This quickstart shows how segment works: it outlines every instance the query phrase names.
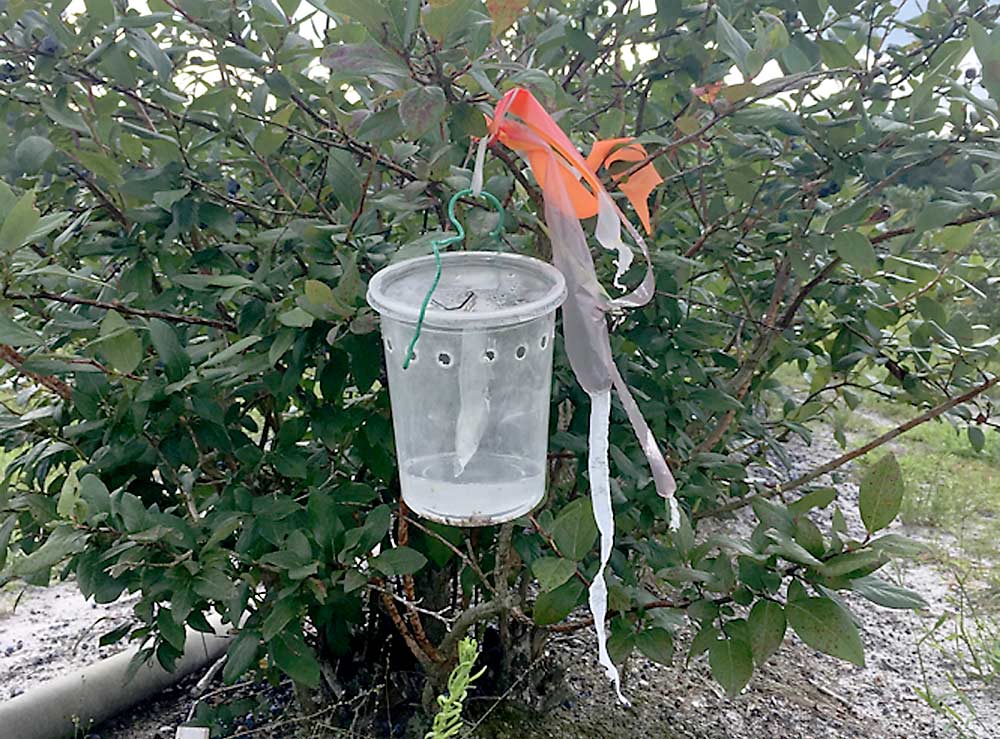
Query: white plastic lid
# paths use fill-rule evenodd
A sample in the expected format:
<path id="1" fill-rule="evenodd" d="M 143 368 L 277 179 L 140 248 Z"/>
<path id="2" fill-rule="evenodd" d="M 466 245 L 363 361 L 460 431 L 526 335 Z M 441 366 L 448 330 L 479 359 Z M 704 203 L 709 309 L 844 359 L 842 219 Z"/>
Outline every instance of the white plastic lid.
<path id="1" fill-rule="evenodd" d="M 566 296 L 565 280 L 560 272 L 550 264 L 533 258 L 514 254 L 489 252 L 449 252 L 441 255 L 442 265 L 441 278 L 426 311 L 424 325 L 442 328 L 509 325 L 529 321 L 552 312 L 562 304 Z M 405 261 L 382 269 L 369 281 L 366 301 L 383 316 L 405 322 L 416 323 L 422 302 L 433 281 L 435 270 L 434 256 L 426 256 Z"/>

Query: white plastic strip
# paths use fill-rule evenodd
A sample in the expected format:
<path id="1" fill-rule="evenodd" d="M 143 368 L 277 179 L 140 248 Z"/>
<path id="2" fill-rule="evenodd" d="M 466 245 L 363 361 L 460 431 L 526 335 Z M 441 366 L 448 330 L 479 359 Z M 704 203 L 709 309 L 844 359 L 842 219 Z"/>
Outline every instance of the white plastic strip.
<path id="1" fill-rule="evenodd" d="M 459 409 L 455 432 L 455 447 L 456 451 L 455 476 L 460 476 L 469 462 L 478 450 L 488 423 L 490 406 L 490 383 L 492 375 L 492 366 L 481 359 L 485 354 L 487 347 L 486 333 L 478 329 L 467 329 L 462 332 L 459 366 Z"/>
<path id="2" fill-rule="evenodd" d="M 623 242 L 621 232 L 621 224 L 617 210 L 611 198 L 605 190 L 601 189 L 596 193 L 598 204 L 597 221 L 595 235 L 598 241 L 604 248 L 617 254 L 615 259 L 616 271 L 613 281 L 614 285 L 621 290 L 627 289 L 620 280 L 632 265 L 633 255 L 631 248 Z"/>
<path id="3" fill-rule="evenodd" d="M 607 651 L 606 617 L 608 596 L 604 573 L 612 551 L 614 532 L 614 519 L 611 501 L 609 459 L 609 435 L 611 400 L 611 390 L 590 394 L 591 402 L 588 469 L 590 482 L 593 511 L 600 535 L 600 564 L 589 590 L 589 607 L 594 619 L 594 625 L 598 643 L 598 661 L 606 670 L 609 679 L 613 681 L 618 698 L 624 706 L 631 705 L 621 691 L 620 676 Z"/>
<path id="4" fill-rule="evenodd" d="M 612 364 L 612 379 L 622 405 L 628 417 L 652 472 L 656 489 L 659 495 L 667 501 L 668 526 L 671 531 L 676 530 L 680 525 L 681 520 L 680 511 L 676 498 L 676 482 L 651 430 L 645 420 L 635 400 L 616 365 Z"/>
<path id="5" fill-rule="evenodd" d="M 484 176 L 484 168 L 485 156 L 488 144 L 489 136 L 483 136 L 480 139 L 476 155 L 470 188 L 474 196 L 479 196 L 483 188 Z"/>
<path id="6" fill-rule="evenodd" d="M 637 307 L 647 304 L 652 298 L 655 293 L 655 281 L 650 254 L 644 239 L 626 216 L 616 206 L 616 210 L 621 223 L 640 249 L 646 264 L 646 271 L 642 281 L 634 290 L 629 293 L 611 301 L 613 307 Z"/>

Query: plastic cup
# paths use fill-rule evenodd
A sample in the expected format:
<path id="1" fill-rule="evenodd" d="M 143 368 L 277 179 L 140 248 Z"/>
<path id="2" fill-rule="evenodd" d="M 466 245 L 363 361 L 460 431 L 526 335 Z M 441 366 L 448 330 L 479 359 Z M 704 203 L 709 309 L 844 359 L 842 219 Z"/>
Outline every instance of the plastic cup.
<path id="1" fill-rule="evenodd" d="M 455 526 L 482 526 L 512 520 L 528 513 L 544 498 L 555 313 L 567 295 L 564 278 L 552 265 L 526 256 L 488 252 L 455 252 L 443 254 L 441 279 L 426 312 L 421 334 L 408 368 L 402 369 L 407 348 L 414 334 L 420 306 L 433 280 L 436 265 L 432 256 L 409 260 L 383 269 L 370 280 L 367 296 L 368 303 L 380 314 L 402 496 L 409 509 L 426 518 Z"/>

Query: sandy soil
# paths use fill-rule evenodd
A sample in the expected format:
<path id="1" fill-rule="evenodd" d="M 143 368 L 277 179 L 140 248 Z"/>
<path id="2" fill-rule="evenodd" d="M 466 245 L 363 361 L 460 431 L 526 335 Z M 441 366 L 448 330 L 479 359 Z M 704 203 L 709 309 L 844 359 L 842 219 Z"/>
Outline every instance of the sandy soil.
<path id="1" fill-rule="evenodd" d="M 904 562 L 893 571 L 899 582 L 923 594 L 932 608 L 922 613 L 882 609 L 857 601 L 856 614 L 866 647 L 867 666 L 861 669 L 814 652 L 793 636 L 754 678 L 742 696 L 729 700 L 711 678 L 704 657 L 683 669 L 684 637 L 680 637 L 674 666 L 665 667 L 634 656 L 623 671 L 632 708 L 618 706 L 595 660 L 592 633 L 579 633 L 553 641 L 548 656 L 565 664 L 568 677 L 567 701 L 542 717 L 503 719 L 496 710 L 473 734 L 484 739 L 611 739 L 644 736 L 656 739 L 932 739 L 960 736 L 956 722 L 970 739 L 1000 738 L 1000 685 L 989 686 L 968 677 L 947 652 L 925 645 L 918 654 L 918 642 L 943 614 L 953 610 L 956 585 L 947 571 L 932 562 Z M 98 648 L 96 639 L 128 618 L 129 602 L 97 607 L 84 601 L 69 582 L 46 589 L 28 589 L 14 613 L 9 613 L 14 592 L 0 593 L 0 700 L 7 699 L 43 680 L 110 654 L 114 648 Z M 103 727 L 93 729 L 92 739 L 156 739 L 173 736 L 172 729 L 184 720 L 194 701 L 188 691 L 196 677 Z M 230 736 L 264 738 L 290 735 L 296 726 L 303 736 L 349 736 L 345 733 L 325 733 L 317 721 L 269 726 L 259 719 L 236 727 Z M 756 471 L 760 477 L 785 477 L 838 453 L 831 440 L 819 437 L 811 448 L 798 450 L 793 471 L 775 467 Z M 851 526 L 858 527 L 856 486 L 839 479 L 841 505 Z M 950 722 L 917 694 L 926 686 L 944 697 L 957 718 Z M 907 530 L 895 524 L 892 530 L 948 548 L 952 544 L 939 532 Z M 276 721 L 289 721 L 287 691 L 269 702 Z M 731 531 L 751 526 L 748 515 L 741 514 L 719 526 Z M 956 698 L 951 680 L 963 691 L 968 706 Z M 264 686 L 249 686 L 243 694 L 268 691 Z"/>
<path id="2" fill-rule="evenodd" d="M 625 691 L 634 705 L 628 709 L 617 704 L 602 674 L 594 668 L 592 635 L 579 634 L 554 643 L 552 651 L 577 668 L 570 668 L 571 699 L 529 728 L 519 721 L 506 721 L 476 734 L 486 739 L 580 739 L 642 736 L 683 739 L 933 739 L 959 736 L 952 726 L 914 692 L 922 684 L 915 642 L 934 623 L 938 609 L 926 614 L 857 608 L 866 649 L 867 665 L 864 669 L 818 654 L 793 637 L 763 669 L 757 672 L 743 695 L 729 700 L 713 680 L 704 657 L 684 670 L 681 656 L 668 668 L 639 657 L 631 659 L 625 673 Z M 982 690 L 970 683 L 968 696 L 977 708 L 978 720 L 966 729 L 966 736 L 978 739 L 994 739 L 1000 735 L 1000 689 Z M 939 690 L 946 690 L 949 665 L 937 651 L 923 653 L 929 682 Z M 934 583 L 947 587 L 935 570 L 922 565 L 907 572 L 903 583 L 912 588 Z M 679 655 L 686 646 L 683 640 L 678 645 Z"/>
<path id="3" fill-rule="evenodd" d="M 131 615 L 132 600 L 128 598 L 106 606 L 86 602 L 72 580 L 47 587 L 8 588 L 0 592 L 0 701 L 12 698 L 40 683 L 114 654 L 128 645 L 121 644 L 104 647 L 99 646 L 99 637 L 125 623 Z"/>
<path id="4" fill-rule="evenodd" d="M 860 668 L 813 651 L 791 633 L 779 652 L 755 675 L 742 695 L 730 700 L 713 680 L 704 656 L 684 670 L 685 638 L 678 640 L 674 665 L 667 668 L 635 655 L 622 673 L 632 708 L 619 706 L 594 658 L 593 635 L 580 633 L 553 643 L 551 651 L 568 666 L 571 698 L 554 711 L 527 724 L 518 719 L 500 721 L 476 733 L 485 739 L 621 739 L 644 736 L 656 739 L 936 739 L 940 738 L 997 739 L 1000 735 L 1000 684 L 987 685 L 965 674 L 963 667 L 948 653 L 926 642 L 918 650 L 918 643 L 944 613 L 953 613 L 958 586 L 947 570 L 929 562 L 912 561 L 885 568 L 879 575 L 921 593 L 932 607 L 920 613 L 874 607 L 862 598 L 847 594 L 865 643 L 866 668 Z M 778 465 L 754 471 L 759 478 L 787 479 L 841 453 L 831 439 L 819 434 L 811 447 L 792 451 L 793 468 L 785 471 Z M 852 531 L 863 531 L 857 506 L 858 488 L 841 477 L 820 481 L 838 485 L 839 504 Z M 895 523 L 889 530 L 947 550 L 954 547 L 954 540 L 941 532 L 908 528 Z M 718 524 L 720 529 L 746 534 L 754 524 L 746 511 Z M 943 699 L 954 716 L 949 721 L 917 693 L 926 689 Z"/>

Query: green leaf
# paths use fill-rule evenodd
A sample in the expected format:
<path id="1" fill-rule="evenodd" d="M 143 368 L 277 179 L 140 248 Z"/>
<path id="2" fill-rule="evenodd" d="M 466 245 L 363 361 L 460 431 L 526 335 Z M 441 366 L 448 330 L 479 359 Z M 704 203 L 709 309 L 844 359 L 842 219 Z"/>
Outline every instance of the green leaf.
<path id="1" fill-rule="evenodd" d="M 982 66 L 982 83 L 993 100 L 1000 103 L 1000 32 L 995 28 L 990 32 L 976 20 L 968 19 L 968 26 L 969 33 L 979 61 Z"/>
<path id="2" fill-rule="evenodd" d="M 446 2 L 436 0 L 422 15 L 422 25 L 432 37 L 443 44 L 452 34 L 462 30 L 469 30 L 465 25 L 468 15 L 473 3 L 468 0 L 450 0 Z"/>
<path id="3" fill-rule="evenodd" d="M 387 75 L 402 79 L 409 78 L 409 70 L 398 56 L 390 53 L 381 46 L 371 43 L 361 44 L 337 44 L 326 47 L 320 58 L 321 63 L 330 68 L 334 76 L 346 76 L 369 77 L 376 75 Z"/>
<path id="4" fill-rule="evenodd" d="M 147 32 L 140 30 L 129 30 L 126 35 L 134 51 L 155 71 L 161 85 L 169 85 L 173 70 L 173 65 L 170 58 L 151 37 Z"/>
<path id="5" fill-rule="evenodd" d="M 568 616 L 581 600 L 585 589 L 583 583 L 574 578 L 551 591 L 541 593 L 535 601 L 533 612 L 533 619 L 536 624 L 542 626 L 556 623 Z"/>
<path id="6" fill-rule="evenodd" d="M 291 622 L 298 618 L 302 605 L 296 600 L 287 597 L 274 603 L 270 609 L 267 616 L 264 620 L 262 628 L 262 635 L 265 641 L 270 641 Z"/>
<path id="7" fill-rule="evenodd" d="M 946 251 L 958 252 L 963 251 L 971 244 L 979 228 L 983 224 L 977 223 L 969 223 L 961 226 L 950 226 L 941 230 L 935 237 L 938 242 L 944 247 Z M 1000 172 L 1000 166 L 996 168 Z"/>
<path id="8" fill-rule="evenodd" d="M 363 179 L 353 156 L 347 152 L 335 149 L 328 152 L 326 180 L 338 201 L 351 212 L 355 211 L 360 201 L 361 196 Z"/>
<path id="9" fill-rule="evenodd" d="M 635 636 L 635 645 L 644 656 L 653 661 L 663 665 L 672 665 L 674 650 L 672 635 L 665 629 L 658 626 L 644 630 Z"/>
<path id="10" fill-rule="evenodd" d="M 888 608 L 918 610 L 929 608 L 929 605 L 921 595 L 913 591 L 887 582 L 873 575 L 851 580 L 851 589 L 860 595 L 878 605 Z"/>
<path id="11" fill-rule="evenodd" d="M 164 210 L 171 211 L 173 205 L 181 200 L 191 191 L 188 187 L 155 192 L 152 199 L 155 204 Z"/>
<path id="12" fill-rule="evenodd" d="M 41 573 L 61 562 L 69 556 L 82 550 L 88 538 L 87 534 L 74 528 L 70 525 L 61 525 L 55 529 L 41 547 L 27 556 L 17 560 L 11 565 L 11 572 L 14 576 L 27 577 Z"/>
<path id="13" fill-rule="evenodd" d="M 190 357 L 181 345 L 174 328 L 166 322 L 157 318 L 151 318 L 149 324 L 150 336 L 157 353 L 164 364 L 166 375 L 170 381 L 175 382 L 183 378 L 187 373 L 190 367 Z"/>
<path id="14" fill-rule="evenodd" d="M 463 103 L 452 105 L 449 122 L 450 132 L 454 140 L 461 145 L 466 145 L 471 137 L 483 136 L 487 132 L 485 119 L 482 114 L 475 106 Z"/>
<path id="15" fill-rule="evenodd" d="M 901 469 L 894 455 L 889 452 L 865 472 L 860 485 L 859 507 L 862 520 L 868 533 L 874 533 L 888 526 L 898 515 L 903 500 L 904 488 Z"/>
<path id="16" fill-rule="evenodd" d="M 916 306 L 922 317 L 928 320 L 935 321 L 942 327 L 946 325 L 948 320 L 947 313 L 944 306 L 936 300 L 925 295 L 918 298 L 915 302 Z"/>
<path id="17" fill-rule="evenodd" d="M 882 551 L 891 556 L 906 557 L 915 557 L 927 552 L 928 548 L 927 544 L 898 534 L 886 534 L 871 540 L 870 547 Z"/>
<path id="18" fill-rule="evenodd" d="M 94 174 L 116 185 L 121 184 L 123 181 L 120 170 L 120 166 L 118 161 L 102 152 L 95 152 L 77 149 L 73 154 L 86 168 L 91 170 Z"/>
<path id="19" fill-rule="evenodd" d="M 877 256 L 871 243 L 867 237 L 856 231 L 845 231 L 834 235 L 834 248 L 842 259 L 853 267 L 862 275 L 872 274 L 877 268 L 878 264 Z"/>
<path id="20" fill-rule="evenodd" d="M 782 21 L 776 15 L 764 12 L 754 18 L 755 32 L 755 38 L 754 51 L 765 59 L 771 58 L 778 52 L 789 46 L 789 35 Z"/>
<path id="21" fill-rule="evenodd" d="M 40 345 L 43 341 L 41 336 L 17 323 L 5 315 L 0 314 L 0 344 L 5 344 L 17 347 L 27 347 Z"/>
<path id="22" fill-rule="evenodd" d="M 427 562 L 426 556 L 407 546 L 400 546 L 394 548 L 386 549 L 370 561 L 373 566 L 387 576 L 411 575 L 423 568 Z"/>
<path id="23" fill-rule="evenodd" d="M 867 199 L 857 199 L 854 203 L 846 208 L 837 211 L 833 213 L 828 220 L 825 229 L 827 233 L 834 234 L 841 229 L 849 225 L 855 225 L 861 221 L 869 208 L 869 203 Z"/>
<path id="24" fill-rule="evenodd" d="M 344 578 L 344 589 L 346 593 L 352 593 L 367 584 L 368 578 L 366 575 L 355 569 L 348 569 Z"/>
<path id="25" fill-rule="evenodd" d="M 85 135 L 89 135 L 89 130 L 78 112 L 69 109 L 66 104 L 64 96 L 55 98 L 55 100 L 42 96 L 40 100 L 40 104 L 42 109 L 50 119 L 58 125 Z"/>
<path id="26" fill-rule="evenodd" d="M 826 488 L 821 488 L 810 492 L 802 496 L 788 505 L 788 510 L 792 513 L 798 515 L 806 513 L 811 510 L 818 508 L 826 508 L 837 498 L 837 489 L 830 487 Z"/>
<path id="27" fill-rule="evenodd" d="M 300 307 L 296 307 L 278 315 L 278 320 L 282 325 L 297 328 L 309 328 L 314 322 L 314 317 Z"/>
<path id="28" fill-rule="evenodd" d="M 581 497 L 566 505 L 561 511 L 554 522 L 550 532 L 561 555 L 576 561 L 581 561 L 591 551 L 598 536 L 598 531 L 589 499 Z"/>
<path id="29" fill-rule="evenodd" d="M 398 105 L 391 105 L 368 116 L 359 127 L 356 135 L 359 140 L 371 143 L 377 143 L 398 137 L 405 131 L 405 126 L 401 118 Z"/>
<path id="30" fill-rule="evenodd" d="M 763 128 L 774 128 L 783 133 L 790 136 L 804 135 L 806 131 L 796 114 L 788 110 L 770 105 L 756 105 L 738 111 L 734 117 L 741 126 L 747 126 Z"/>
<path id="31" fill-rule="evenodd" d="M 767 549 L 768 554 L 776 554 L 789 561 L 807 565 L 819 568 L 822 563 L 812 554 L 800 544 L 782 532 L 772 531 L 767 534 L 773 543 Z"/>
<path id="32" fill-rule="evenodd" d="M 274 366 L 278 360 L 280 360 L 288 350 L 294 344 L 296 336 L 295 332 L 289 328 L 281 328 L 275 336 L 268 351 L 268 362 L 269 366 Z"/>
<path id="33" fill-rule="evenodd" d="M 544 557 L 534 561 L 531 566 L 532 572 L 539 581 L 539 585 L 543 591 L 550 591 L 558 587 L 576 574 L 576 562 L 560 557 Z"/>
<path id="34" fill-rule="evenodd" d="M 331 306 L 335 313 L 343 317 L 349 317 L 355 312 L 354 307 L 364 294 L 364 288 L 357 262 L 358 256 L 356 251 L 342 251 L 338 252 L 337 257 L 342 269 L 341 277 L 333 291 L 333 300 Z"/>
<path id="35" fill-rule="evenodd" d="M 243 46 L 226 46 L 222 51 L 218 53 L 217 58 L 220 63 L 241 68 L 250 69 L 258 69 L 268 64 L 263 58 L 244 47 Z"/>
<path id="36" fill-rule="evenodd" d="M 427 87 L 419 86 L 408 91 L 401 100 L 399 106 L 399 115 L 408 135 L 415 139 L 421 136 L 442 120 L 446 107 L 446 97 L 440 88 L 432 86 Z"/>
<path id="37" fill-rule="evenodd" d="M 622 619 L 618 618 L 612 620 L 606 646 L 609 656 L 614 664 L 622 665 L 635 648 L 635 633 L 629 624 Z"/>
<path id="38" fill-rule="evenodd" d="M 787 508 L 777 503 L 760 498 L 756 498 L 751 503 L 752 510 L 766 529 L 774 529 L 786 535 L 792 535 L 794 531 L 794 519 Z"/>
<path id="39" fill-rule="evenodd" d="M 843 68 L 856 68 L 860 65 L 857 60 L 845 44 L 838 41 L 820 38 L 816 40 L 823 61 L 830 69 Z"/>
<path id="40" fill-rule="evenodd" d="M 88 474 L 79 480 L 79 497 L 87 504 L 88 515 L 92 517 L 95 513 L 111 513 L 111 500 L 110 493 L 102 480 L 93 474 Z"/>
<path id="41" fill-rule="evenodd" d="M 751 65 L 748 56 L 753 49 L 739 32 L 735 29 L 718 8 L 716 8 L 717 22 L 716 40 L 720 49 L 724 53 L 735 63 L 746 79 L 750 79 L 759 71 L 759 67 L 755 70 Z"/>
<path id="42" fill-rule="evenodd" d="M 778 649 L 782 643 L 786 632 L 786 617 L 783 607 L 777 602 L 766 600 L 759 600 L 750 611 L 747 621 L 751 649 L 755 663 L 759 666 L 763 665 Z"/>
<path id="43" fill-rule="evenodd" d="M 916 218 L 914 225 L 914 233 L 919 234 L 940 227 L 951 221 L 964 210 L 964 204 L 941 200 L 929 203 L 921 209 Z"/>
<path id="44" fill-rule="evenodd" d="M 862 642 L 857 628 L 848 613 L 831 599 L 805 596 L 803 590 L 803 595 L 793 598 L 790 593 L 786 608 L 788 623 L 796 633 L 807 645 L 824 653 L 853 663 L 863 667 L 865 663 Z"/>
<path id="45" fill-rule="evenodd" d="M 709 648 L 709 662 L 713 676 L 731 698 L 738 695 L 748 683 L 753 673 L 753 655 L 750 647 L 745 641 L 728 638 L 714 641 Z"/>
<path id="46" fill-rule="evenodd" d="M 977 452 L 981 452 L 985 446 L 985 435 L 981 428 L 971 425 L 967 427 L 967 436 L 972 447 Z"/>
<path id="47" fill-rule="evenodd" d="M 255 630 L 242 630 L 234 639 L 227 649 L 225 665 L 223 669 L 223 679 L 226 684 L 233 684 L 251 668 L 256 662 L 260 647 L 260 633 Z"/>
<path id="48" fill-rule="evenodd" d="M 14 528 L 17 523 L 17 514 L 12 512 L 0 526 L 0 573 L 5 569 L 9 548 L 9 544 Z"/>
<path id="49" fill-rule="evenodd" d="M 27 238 L 27 243 L 33 243 L 45 237 L 53 231 L 61 227 L 69 218 L 72 213 L 66 212 L 60 213 L 50 213 L 40 218 L 36 225 Z M 62 245 L 60 241 L 62 233 L 51 242 L 54 248 L 58 249 Z M 59 267 L 51 267 L 54 272 Z"/>
<path id="50" fill-rule="evenodd" d="M 186 631 L 183 625 L 176 622 L 170 609 L 162 606 L 158 609 L 156 621 L 158 630 L 161 636 L 175 649 L 180 652 L 184 651 L 186 640 Z"/>
<path id="51" fill-rule="evenodd" d="M 262 337 L 255 335 L 249 335 L 239 340 L 217 353 L 213 354 L 201 364 L 202 369 L 221 365 L 237 357 L 245 351 L 260 341 Z"/>
<path id="52" fill-rule="evenodd" d="M 335 290 L 319 280 L 305 280 L 304 291 L 307 303 L 305 307 L 309 312 L 319 318 L 330 320 L 338 318 L 349 318 L 355 314 L 354 304 L 359 295 L 362 284 L 354 258 L 341 253 L 337 255 L 344 267 L 344 272 Z"/>
<path id="53" fill-rule="evenodd" d="M 493 21 L 493 32 L 495 36 L 499 36 L 505 31 L 512 26 L 529 5 L 529 0 L 487 0 L 486 4 L 490 15 Z"/>
<path id="54" fill-rule="evenodd" d="M 796 542 L 802 546 L 805 550 L 815 557 L 819 558 L 825 553 L 826 545 L 822 534 L 819 529 L 807 516 L 803 515 L 796 518 L 796 529 L 794 537 Z"/>
<path id="55" fill-rule="evenodd" d="M 335 14 L 344 15 L 363 24 L 376 40 L 382 40 L 385 36 L 385 29 L 395 26 L 386 9 L 381 3 L 374 0 L 306 0 L 309 4 L 329 15 Z"/>
<path id="56" fill-rule="evenodd" d="M 124 374 L 130 374 L 138 367 L 143 358 L 142 343 L 138 336 L 121 315 L 115 311 L 109 309 L 101 323 L 99 349 L 102 355 L 112 368 Z"/>
<path id="57" fill-rule="evenodd" d="M 332 302 L 333 296 L 333 290 L 324 283 L 318 280 L 306 280 L 304 286 L 304 292 L 307 299 L 310 303 L 321 306 Z"/>
<path id="58" fill-rule="evenodd" d="M 296 682 L 311 688 L 318 687 L 320 680 L 320 667 L 312 651 L 301 638 L 282 634 L 276 639 L 270 642 L 271 653 L 277 666 Z"/>
<path id="59" fill-rule="evenodd" d="M 228 239 L 234 238 L 238 231 L 234 216 L 227 209 L 213 203 L 200 202 L 198 208 L 198 217 L 200 222 L 220 235 Z"/>
<path id="60" fill-rule="evenodd" d="M 67 476 L 62 486 L 58 500 L 56 510 L 57 514 L 62 518 L 70 518 L 75 511 L 76 503 L 80 498 L 79 489 L 80 485 L 75 471 L 71 471 Z"/>
<path id="61" fill-rule="evenodd" d="M 17 145 L 14 155 L 16 165 L 22 171 L 28 174 L 34 174 L 40 171 L 56 148 L 48 139 L 41 136 L 27 136 Z"/>
<path id="62" fill-rule="evenodd" d="M 705 622 L 699 631 L 695 635 L 691 642 L 686 660 L 686 664 L 690 664 L 690 662 L 701 654 L 709 650 L 714 643 L 718 640 L 720 631 L 711 623 Z"/>
<path id="63" fill-rule="evenodd" d="M 35 200 L 35 190 L 29 190 L 20 198 L 9 212 L 0 227 L 0 252 L 10 253 L 24 245 L 40 220 L 40 215 L 34 204 Z"/>
<path id="64" fill-rule="evenodd" d="M 881 552 L 870 549 L 864 549 L 857 551 L 844 553 L 827 560 L 819 570 L 825 577 L 834 578 L 845 576 L 861 571 L 874 571 L 885 564 L 890 560 Z"/>

